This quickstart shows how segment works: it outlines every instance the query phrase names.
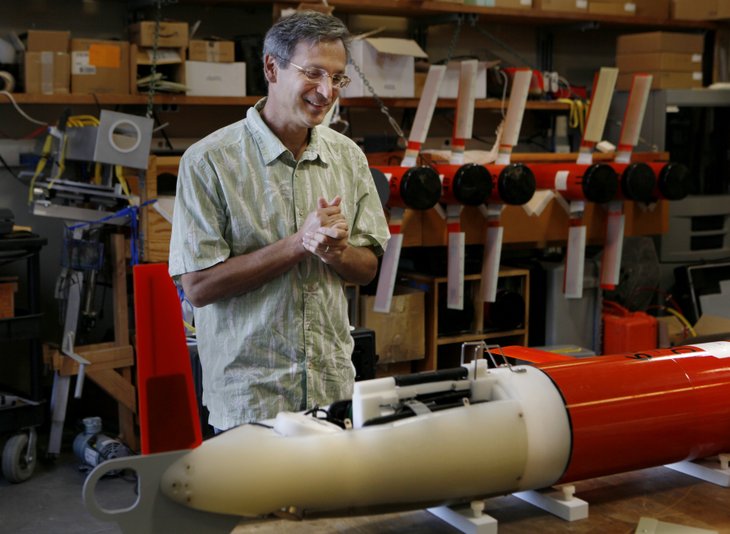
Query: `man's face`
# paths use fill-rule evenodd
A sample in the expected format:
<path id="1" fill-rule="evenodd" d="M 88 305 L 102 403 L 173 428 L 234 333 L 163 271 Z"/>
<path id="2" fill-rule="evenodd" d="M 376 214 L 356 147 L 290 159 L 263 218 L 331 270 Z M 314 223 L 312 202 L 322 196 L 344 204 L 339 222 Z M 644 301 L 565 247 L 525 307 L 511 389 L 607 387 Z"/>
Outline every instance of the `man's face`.
<path id="1" fill-rule="evenodd" d="M 277 113 L 286 114 L 291 126 L 310 128 L 321 123 L 339 95 L 340 90 L 332 85 L 331 75 L 344 73 L 346 65 L 346 51 L 340 40 L 315 44 L 301 43 L 296 47 L 294 55 L 290 59 L 291 63 L 284 63 L 278 70 L 276 82 L 269 85 L 269 99 L 277 105 Z M 327 72 L 330 76 L 324 76 L 318 81 L 310 81 L 304 73 L 294 65 L 304 69 L 320 69 Z"/>

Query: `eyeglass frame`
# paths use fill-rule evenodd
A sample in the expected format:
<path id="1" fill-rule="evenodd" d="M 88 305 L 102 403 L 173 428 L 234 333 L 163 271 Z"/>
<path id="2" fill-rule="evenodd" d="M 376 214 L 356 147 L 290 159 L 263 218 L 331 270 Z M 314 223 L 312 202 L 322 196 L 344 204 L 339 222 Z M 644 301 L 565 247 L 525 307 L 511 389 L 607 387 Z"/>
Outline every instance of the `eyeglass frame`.
<path id="1" fill-rule="evenodd" d="M 333 75 L 328 72 L 324 69 L 316 67 L 303 67 L 298 65 L 287 59 L 277 56 L 280 60 L 288 63 L 302 73 L 309 82 L 314 83 L 320 83 L 325 78 L 329 78 L 331 81 L 332 87 L 340 90 L 346 88 L 352 80 L 348 75 L 338 73 Z M 314 72 L 318 73 L 318 76 L 313 80 L 308 73 L 312 73 Z M 338 77 L 340 80 L 338 83 L 334 77 Z"/>

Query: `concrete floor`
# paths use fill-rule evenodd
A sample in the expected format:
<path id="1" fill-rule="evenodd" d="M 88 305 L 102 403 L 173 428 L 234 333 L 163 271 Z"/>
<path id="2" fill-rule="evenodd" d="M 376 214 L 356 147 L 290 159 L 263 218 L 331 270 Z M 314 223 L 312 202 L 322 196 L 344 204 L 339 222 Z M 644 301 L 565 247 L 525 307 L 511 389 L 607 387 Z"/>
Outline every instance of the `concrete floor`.
<path id="1" fill-rule="evenodd" d="M 54 462 L 38 461 L 33 475 L 27 481 L 17 484 L 11 484 L 0 476 L 0 534 L 43 534 L 120 533 L 121 531 L 115 523 L 107 523 L 97 520 L 88 513 L 82 501 L 82 490 L 86 473 L 79 469 L 79 460 L 70 452 L 63 452 Z M 114 508 L 120 505 L 134 503 L 136 485 L 135 481 L 119 477 L 103 479 L 97 487 L 97 499 L 100 504 Z"/>

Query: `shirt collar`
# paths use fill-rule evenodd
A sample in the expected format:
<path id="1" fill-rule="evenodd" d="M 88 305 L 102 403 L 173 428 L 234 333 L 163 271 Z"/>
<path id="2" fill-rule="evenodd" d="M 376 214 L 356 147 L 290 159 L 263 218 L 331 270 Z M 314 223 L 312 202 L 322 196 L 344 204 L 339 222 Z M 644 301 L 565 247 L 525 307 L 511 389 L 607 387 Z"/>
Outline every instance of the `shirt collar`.
<path id="1" fill-rule="evenodd" d="M 267 166 L 286 153 L 291 159 L 291 154 L 276 135 L 270 129 L 261 116 L 260 112 L 263 108 L 266 101 L 266 96 L 247 110 L 246 117 L 247 128 L 255 140 Z M 322 145 L 321 136 L 317 130 L 323 126 L 318 126 L 310 130 L 310 141 L 302 156 L 301 160 L 314 161 L 318 159 L 324 164 L 329 165 L 322 153 Z"/>

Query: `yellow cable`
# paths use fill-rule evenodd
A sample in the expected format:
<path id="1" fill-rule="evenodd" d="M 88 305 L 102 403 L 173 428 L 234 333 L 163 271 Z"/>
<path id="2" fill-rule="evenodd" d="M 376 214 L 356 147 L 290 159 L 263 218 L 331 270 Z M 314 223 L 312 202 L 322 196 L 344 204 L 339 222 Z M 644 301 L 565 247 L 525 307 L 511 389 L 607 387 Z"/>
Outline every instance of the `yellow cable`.
<path id="1" fill-rule="evenodd" d="M 196 332 L 196 328 L 185 320 L 183 320 L 183 323 L 184 327 L 192 333 L 194 333 Z"/>
<path id="2" fill-rule="evenodd" d="M 65 170 L 65 159 L 67 144 L 67 136 L 65 132 L 64 133 L 61 140 L 60 156 L 59 158 L 57 171 L 54 176 L 49 183 L 48 188 L 50 189 L 58 178 L 60 178 Z"/>
<path id="3" fill-rule="evenodd" d="M 115 173 L 116 177 L 120 184 L 125 195 L 128 199 L 132 197 L 129 189 L 125 178 L 123 174 L 123 169 L 121 165 L 115 165 Z"/>
<path id="4" fill-rule="evenodd" d="M 102 168 L 102 164 L 99 162 L 95 162 L 94 167 L 94 175 L 92 179 L 92 180 L 95 185 L 100 185 L 102 181 L 102 174 L 101 172 Z"/>
<path id="5" fill-rule="evenodd" d="M 662 309 L 667 312 L 668 312 L 678 318 L 683 325 L 690 333 L 694 337 L 698 335 L 687 319 L 680 313 L 672 308 L 668 307 L 663 307 Z"/>
<path id="6" fill-rule="evenodd" d="M 52 137 L 50 133 L 46 137 L 42 150 L 41 156 L 37 164 L 33 177 L 32 177 L 29 185 L 28 200 L 28 204 L 31 204 L 33 200 L 33 191 L 35 182 L 44 169 L 51 151 L 52 143 Z"/>
<path id="7" fill-rule="evenodd" d="M 585 126 L 585 121 L 588 107 L 588 103 L 577 99 L 558 99 L 558 102 L 564 103 L 570 105 L 569 116 L 569 126 L 572 128 L 577 128 L 583 134 Z"/>

